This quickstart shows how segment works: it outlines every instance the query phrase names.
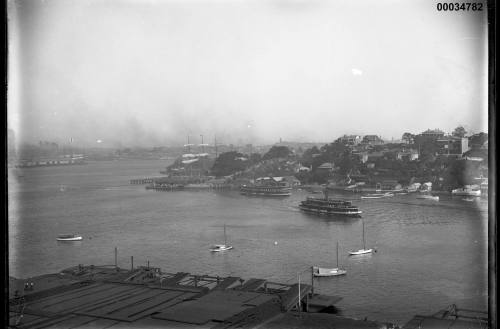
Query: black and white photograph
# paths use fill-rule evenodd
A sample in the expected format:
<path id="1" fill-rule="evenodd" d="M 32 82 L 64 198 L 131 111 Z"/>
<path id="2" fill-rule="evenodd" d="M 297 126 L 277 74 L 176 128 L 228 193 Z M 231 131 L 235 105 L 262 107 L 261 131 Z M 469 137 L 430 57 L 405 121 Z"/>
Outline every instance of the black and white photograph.
<path id="1" fill-rule="evenodd" d="M 495 115 L 492 111 L 493 2 L 482 0 L 444 2 L 434 0 L 7 0 L 6 227 L 6 327 L 14 329 L 124 329 L 128 328 L 207 329 L 369 329 L 496 328 L 496 174 L 494 138 Z"/>

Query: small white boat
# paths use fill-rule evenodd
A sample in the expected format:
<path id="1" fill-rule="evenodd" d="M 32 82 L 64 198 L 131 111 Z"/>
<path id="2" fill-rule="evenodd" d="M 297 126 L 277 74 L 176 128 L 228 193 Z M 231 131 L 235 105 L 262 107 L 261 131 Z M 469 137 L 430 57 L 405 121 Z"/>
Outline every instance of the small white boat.
<path id="1" fill-rule="evenodd" d="M 361 199 L 377 199 L 385 197 L 385 194 L 379 193 L 375 193 L 373 194 L 369 194 L 362 196 L 361 195 Z"/>
<path id="2" fill-rule="evenodd" d="M 229 245 L 227 245 L 226 230 L 226 226 L 224 223 L 224 244 L 219 244 L 213 245 L 210 249 L 211 252 L 219 252 L 228 250 L 233 249 L 233 247 Z"/>
<path id="3" fill-rule="evenodd" d="M 225 251 L 227 250 L 234 249 L 232 248 L 234 247 L 223 244 L 224 245 L 215 245 L 210 248 L 210 251 L 215 252 Z"/>
<path id="4" fill-rule="evenodd" d="M 465 198 L 461 200 L 464 200 L 462 201 L 472 202 L 476 200 L 477 199 L 471 198 Z"/>
<path id="5" fill-rule="evenodd" d="M 372 253 L 373 249 L 366 249 L 365 239 L 365 235 L 364 220 L 363 223 L 363 249 L 360 249 L 356 251 L 352 251 L 348 253 L 351 255 L 360 255 L 365 254 Z"/>
<path id="6" fill-rule="evenodd" d="M 319 277 L 334 276 L 344 275 L 348 272 L 347 271 L 336 268 L 323 268 L 314 266 L 313 269 L 313 274 L 315 277 Z"/>
<path id="7" fill-rule="evenodd" d="M 79 235 L 71 234 L 62 234 L 64 235 L 60 235 L 55 239 L 58 241 L 79 241 L 83 239 L 83 237 Z"/>
<path id="8" fill-rule="evenodd" d="M 324 268 L 316 266 L 313 266 L 313 275 L 317 277 L 336 276 L 343 275 L 347 273 L 347 271 L 345 270 L 339 269 L 338 264 L 338 241 L 337 243 L 337 267 L 335 268 Z"/>
<path id="9" fill-rule="evenodd" d="M 463 196 L 480 196 L 481 194 L 481 189 L 476 186 L 465 186 L 465 187 L 452 190 L 452 195 Z"/>
<path id="10" fill-rule="evenodd" d="M 361 249 L 357 251 L 352 251 L 348 254 L 353 255 L 358 255 L 372 253 L 373 249 Z"/>
<path id="11" fill-rule="evenodd" d="M 427 195 L 421 195 L 416 198 L 418 199 L 424 199 L 428 200 L 439 201 L 439 196 Z"/>

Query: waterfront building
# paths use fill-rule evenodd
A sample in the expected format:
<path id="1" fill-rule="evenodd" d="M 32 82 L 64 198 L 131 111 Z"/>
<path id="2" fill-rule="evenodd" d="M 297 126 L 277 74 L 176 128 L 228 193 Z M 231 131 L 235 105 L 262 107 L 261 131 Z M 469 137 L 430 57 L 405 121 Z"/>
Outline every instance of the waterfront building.
<path id="1" fill-rule="evenodd" d="M 384 180 L 376 184 L 377 188 L 384 191 L 393 191 L 402 190 L 402 185 L 396 180 Z"/>
<path id="2" fill-rule="evenodd" d="M 297 187 L 301 185 L 301 182 L 296 177 L 292 176 L 284 176 L 283 179 L 285 181 L 291 186 L 293 187 Z"/>

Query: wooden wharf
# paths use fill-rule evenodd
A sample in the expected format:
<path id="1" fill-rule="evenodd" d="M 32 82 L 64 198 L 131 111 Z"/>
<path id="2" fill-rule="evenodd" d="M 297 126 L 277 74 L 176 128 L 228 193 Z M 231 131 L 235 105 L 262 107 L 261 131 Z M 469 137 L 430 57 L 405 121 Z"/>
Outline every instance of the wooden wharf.
<path id="1" fill-rule="evenodd" d="M 142 178 L 134 179 L 130 180 L 130 184 L 134 185 L 138 185 L 151 184 L 156 180 L 160 178 L 158 177 L 145 177 L 147 178 Z"/>
<path id="2" fill-rule="evenodd" d="M 120 268 L 116 266 L 77 266 L 64 270 L 59 273 L 30 279 L 35 282 L 33 290 L 22 290 L 25 279 L 11 279 L 9 306 L 10 323 L 20 329 L 79 328 L 142 328 L 147 327 L 178 328 L 182 322 L 182 328 L 208 328 L 221 329 L 254 327 L 285 312 L 303 309 L 316 312 L 331 305 L 342 298 L 325 296 L 319 303 L 317 294 L 312 294 L 312 286 L 305 284 L 282 284 L 256 278 L 246 280 L 235 276 L 223 277 L 211 275 L 196 275 L 185 272 L 165 273 L 158 268 L 149 266 L 132 267 L 128 270 Z"/>

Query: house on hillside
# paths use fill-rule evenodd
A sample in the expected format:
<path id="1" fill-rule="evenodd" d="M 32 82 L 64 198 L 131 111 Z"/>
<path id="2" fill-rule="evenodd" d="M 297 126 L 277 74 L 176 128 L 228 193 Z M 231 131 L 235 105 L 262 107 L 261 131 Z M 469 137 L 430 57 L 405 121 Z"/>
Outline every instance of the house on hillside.
<path id="1" fill-rule="evenodd" d="M 352 153 L 353 155 L 358 157 L 361 163 L 366 163 L 368 160 L 368 153 L 366 152 L 354 152 Z"/>
<path id="2" fill-rule="evenodd" d="M 356 145 L 360 143 L 361 141 L 361 136 L 357 135 L 345 135 L 341 137 L 340 136 L 340 141 L 345 145 Z"/>
<path id="3" fill-rule="evenodd" d="M 367 161 L 368 161 L 372 162 L 382 158 L 386 155 L 382 152 L 372 152 L 367 154 Z"/>
<path id="4" fill-rule="evenodd" d="M 438 129 L 434 129 L 434 130 L 429 129 L 419 134 L 418 136 L 426 140 L 436 140 L 444 137 L 445 133 L 442 131 Z"/>
<path id="5" fill-rule="evenodd" d="M 316 168 L 317 172 L 324 172 L 329 173 L 333 172 L 334 168 L 334 164 L 332 163 L 327 163 L 329 162 L 325 163 Z"/>
<path id="6" fill-rule="evenodd" d="M 384 144 L 384 142 L 379 136 L 375 135 L 365 135 L 361 143 L 363 144 L 372 145 L 380 145 Z"/>
<path id="7" fill-rule="evenodd" d="M 396 155 L 397 159 L 400 160 L 406 160 L 411 161 L 418 160 L 419 156 L 419 152 L 417 150 L 411 149 L 409 150 L 402 150 L 397 152 Z"/>
<path id="8" fill-rule="evenodd" d="M 469 150 L 468 138 L 463 137 L 449 136 L 445 136 L 436 140 L 436 142 L 439 147 L 438 153 L 444 155 L 461 155 Z"/>

